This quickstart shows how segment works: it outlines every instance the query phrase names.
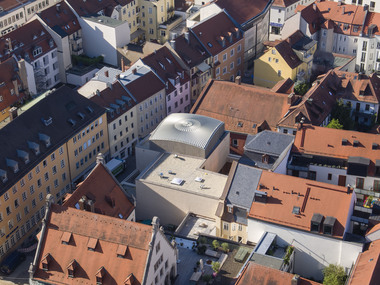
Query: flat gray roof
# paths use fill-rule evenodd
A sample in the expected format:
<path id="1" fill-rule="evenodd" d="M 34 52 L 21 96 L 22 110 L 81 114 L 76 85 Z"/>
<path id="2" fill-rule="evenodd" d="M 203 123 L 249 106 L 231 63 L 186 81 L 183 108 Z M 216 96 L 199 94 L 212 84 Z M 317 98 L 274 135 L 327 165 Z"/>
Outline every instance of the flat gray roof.
<path id="1" fill-rule="evenodd" d="M 248 135 L 244 148 L 246 151 L 255 152 L 271 155 L 280 156 L 285 149 L 291 144 L 292 144 L 294 140 L 294 136 L 277 132 L 265 130 L 255 135 Z"/>

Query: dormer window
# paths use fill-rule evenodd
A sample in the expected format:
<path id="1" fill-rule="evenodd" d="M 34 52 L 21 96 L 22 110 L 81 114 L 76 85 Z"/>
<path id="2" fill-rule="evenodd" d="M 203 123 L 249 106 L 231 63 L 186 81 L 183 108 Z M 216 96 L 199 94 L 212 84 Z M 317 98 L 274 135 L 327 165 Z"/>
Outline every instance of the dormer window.
<path id="1" fill-rule="evenodd" d="M 323 218 L 323 216 L 322 215 L 318 213 L 314 213 L 312 218 L 311 221 L 311 226 L 310 231 L 315 232 L 320 232 L 320 228 Z"/>
<path id="2" fill-rule="evenodd" d="M 42 52 L 42 48 L 38 46 L 39 47 L 35 47 L 35 48 L 32 53 L 33 53 L 34 58 L 35 57 L 41 54 Z"/>
<path id="3" fill-rule="evenodd" d="M 124 282 L 124 285 L 132 285 L 134 283 L 135 279 L 134 275 L 133 274 L 132 272 L 126 279 Z"/>
<path id="4" fill-rule="evenodd" d="M 99 285 L 103 284 L 103 280 L 106 273 L 106 271 L 103 265 L 97 272 L 96 275 L 96 284 Z"/>
<path id="5" fill-rule="evenodd" d="M 87 245 L 89 251 L 95 251 L 98 241 L 98 239 L 94 238 L 90 238 Z"/>
<path id="6" fill-rule="evenodd" d="M 16 173 L 19 171 L 18 162 L 14 160 L 10 159 L 7 158 L 6 161 L 7 166 L 11 168 L 15 174 Z"/>
<path id="7" fill-rule="evenodd" d="M 45 146 L 48 147 L 51 145 L 50 137 L 44 134 L 40 133 L 39 134 L 39 138 L 43 143 L 44 141 Z"/>
<path id="8" fill-rule="evenodd" d="M 78 265 L 76 260 L 74 258 L 69 264 L 67 267 L 68 273 L 68 277 L 72 278 L 76 277 L 73 275 L 75 274 L 75 270 L 77 266 Z"/>
<path id="9" fill-rule="evenodd" d="M 333 235 L 333 231 L 334 225 L 336 221 L 336 219 L 335 217 L 327 216 L 323 224 L 323 233 L 327 235 Z"/>
<path id="10" fill-rule="evenodd" d="M 42 259 L 41 261 L 42 265 L 42 269 L 45 271 L 49 270 L 48 269 L 49 262 L 50 262 L 52 258 L 50 254 L 51 253 L 47 253 Z"/>
<path id="11" fill-rule="evenodd" d="M 26 164 L 30 163 L 29 162 L 29 153 L 26 152 L 22 150 L 17 150 L 17 154 L 19 158 L 21 158 L 24 162 Z"/>
<path id="12" fill-rule="evenodd" d="M 126 254 L 128 247 L 129 246 L 119 244 L 117 250 L 117 257 L 120 258 L 124 258 Z"/>
<path id="13" fill-rule="evenodd" d="M 34 154 L 37 155 L 40 153 L 40 148 L 38 144 L 37 143 L 28 141 L 28 146 L 32 151 L 33 149 Z"/>
<path id="14" fill-rule="evenodd" d="M 68 232 L 64 232 L 61 239 L 61 243 L 67 245 L 69 244 L 72 234 L 73 233 Z"/>
<path id="15" fill-rule="evenodd" d="M 7 172 L 1 169 L 0 170 L 0 178 L 3 183 L 4 183 L 8 180 L 7 176 Z"/>
<path id="16" fill-rule="evenodd" d="M 269 155 L 265 154 L 263 154 L 262 157 L 262 163 L 268 164 L 269 162 Z"/>
<path id="17" fill-rule="evenodd" d="M 228 214 L 229 213 L 233 213 L 233 205 L 227 205 Z"/>

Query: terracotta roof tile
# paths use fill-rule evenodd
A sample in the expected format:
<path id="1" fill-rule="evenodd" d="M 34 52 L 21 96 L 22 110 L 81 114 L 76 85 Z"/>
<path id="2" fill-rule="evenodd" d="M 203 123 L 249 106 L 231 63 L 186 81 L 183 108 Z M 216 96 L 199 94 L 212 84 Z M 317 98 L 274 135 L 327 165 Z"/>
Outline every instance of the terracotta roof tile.
<path id="1" fill-rule="evenodd" d="M 69 198 L 65 200 L 64 205 L 68 207 L 80 207 L 79 201 L 84 195 L 89 200 L 93 200 L 95 209 L 95 211 L 105 215 L 117 218 L 127 219 L 135 207 L 129 200 L 115 178 L 109 172 L 103 164 L 99 163 L 95 167 L 90 174 L 73 193 Z"/>
<path id="2" fill-rule="evenodd" d="M 295 275 L 290 273 L 267 267 L 253 262 L 249 262 L 237 280 L 236 285 L 252 285 L 250 284 L 258 285 L 288 285 L 293 284 L 292 280 Z M 304 278 L 300 277 L 297 283 L 299 285 L 317 285 L 321 283 L 308 280 Z"/>
<path id="3" fill-rule="evenodd" d="M 380 277 L 380 239 L 371 243 L 367 251 L 360 253 L 357 260 L 350 277 L 346 284 L 349 285 L 360 285 L 364 284 L 369 285 L 375 285 L 379 283 Z"/>
<path id="4" fill-rule="evenodd" d="M 242 32 L 240 30 L 238 39 L 235 29 L 239 29 L 225 12 L 220 12 L 220 13 L 192 27 L 191 30 L 198 39 L 209 52 L 214 56 L 218 54 L 224 50 L 240 41 L 244 44 Z M 232 32 L 232 41 L 231 43 L 227 34 L 228 32 Z M 225 46 L 222 45 L 222 38 L 224 38 Z"/>
<path id="5" fill-rule="evenodd" d="M 81 29 L 78 21 L 75 15 L 70 8 L 66 3 L 67 2 L 61 1 L 63 2 L 58 3 L 54 6 L 40 12 L 39 15 L 44 22 L 54 31 L 63 38 L 64 37 L 72 34 Z"/>
<path id="6" fill-rule="evenodd" d="M 288 94 L 292 93 L 293 88 L 294 84 L 294 83 L 289 77 L 288 79 L 284 79 L 276 83 L 276 84 L 271 90 L 276 93 L 279 93 Z"/>
<path id="7" fill-rule="evenodd" d="M 41 246 L 41 251 L 34 279 L 51 284 L 96 284 L 96 275 L 100 274 L 99 270 L 104 267 L 103 283 L 112 285 L 121 284 L 131 275 L 141 284 L 143 276 L 152 234 L 152 227 L 146 225 L 75 209 L 52 204 L 51 213 L 47 221 L 47 228 Z M 47 271 L 43 270 L 41 260 L 46 254 L 50 254 L 52 259 L 49 263 Z M 69 244 L 61 244 L 61 236 L 65 231 L 72 234 Z M 128 246 L 128 251 L 124 258 L 118 257 L 117 253 L 120 245 Z M 88 250 L 89 238 L 98 240 L 96 250 Z M 68 277 L 66 268 L 71 266 L 74 271 L 74 278 Z"/>
<path id="8" fill-rule="evenodd" d="M 24 58 L 27 62 L 33 61 L 43 56 L 48 52 L 56 48 L 56 44 L 54 42 L 52 38 L 42 25 L 38 20 L 34 20 L 26 24 L 11 32 L 0 38 L 0 62 L 1 62 L 9 58 L 14 54 L 19 58 Z M 34 56 L 32 51 L 37 47 L 41 47 L 42 52 Z M 11 42 L 11 47 L 9 46 L 9 42 Z"/>
<path id="9" fill-rule="evenodd" d="M 201 63 L 209 57 L 211 56 L 208 52 L 201 44 L 196 38 L 193 33 L 189 32 L 189 42 L 187 42 L 184 35 L 179 36 L 175 40 L 175 50 L 184 62 L 191 68 Z"/>
<path id="10" fill-rule="evenodd" d="M 248 217 L 260 220 L 281 225 L 306 231 L 310 231 L 313 215 L 318 213 L 327 218 L 328 216 L 336 218 L 332 236 L 339 238 L 343 238 L 352 200 L 352 193 L 348 194 L 345 187 L 333 185 L 301 178 L 263 171 L 259 183 L 257 190 L 267 192 L 267 203 L 253 201 Z M 298 207 L 300 215 L 293 213 L 294 207 Z M 320 227 L 321 232 L 323 227 Z"/>
<path id="11" fill-rule="evenodd" d="M 369 29 L 370 27 L 373 28 L 372 33 L 374 35 L 380 35 L 380 13 L 368 12 L 365 24 L 364 25 L 364 34 L 367 35 L 368 35 Z"/>
<path id="12" fill-rule="evenodd" d="M 285 114 L 288 110 L 289 106 L 287 102 L 288 95 L 276 93 L 268 89 L 249 85 L 239 85 L 233 82 L 210 80 L 203 90 L 203 91 L 191 110 L 190 113 L 208 116 L 223 121 L 225 124 L 226 130 L 239 133 L 252 134 L 257 134 L 258 128 L 265 129 L 275 130 L 277 123 Z"/>
<path id="13" fill-rule="evenodd" d="M 215 3 L 221 8 L 226 10 L 227 13 L 241 25 L 250 20 L 260 15 L 271 2 L 271 0 L 233 0 L 235 1 L 227 0 L 217 0 Z"/>
<path id="14" fill-rule="evenodd" d="M 370 159 L 369 175 L 373 175 L 375 170 L 375 163 L 380 157 L 380 148 L 373 149 L 373 142 L 380 146 L 380 136 L 373 134 L 353 131 L 341 130 L 312 126 L 305 126 L 296 135 L 292 151 L 299 153 L 338 158 L 343 159 L 347 159 L 351 156 L 361 157 Z M 354 140 L 359 141 L 359 146 L 355 148 L 353 144 Z M 342 139 L 347 139 L 347 145 L 342 145 Z"/>

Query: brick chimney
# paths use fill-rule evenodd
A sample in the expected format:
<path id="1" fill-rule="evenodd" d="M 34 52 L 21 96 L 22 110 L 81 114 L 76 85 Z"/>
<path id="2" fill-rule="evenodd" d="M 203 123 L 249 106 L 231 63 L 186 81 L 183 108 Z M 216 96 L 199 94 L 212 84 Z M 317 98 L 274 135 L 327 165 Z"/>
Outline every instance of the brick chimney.
<path id="1" fill-rule="evenodd" d="M 17 109 L 16 107 L 12 107 L 9 111 L 10 115 L 10 121 L 12 121 L 18 116 Z"/>

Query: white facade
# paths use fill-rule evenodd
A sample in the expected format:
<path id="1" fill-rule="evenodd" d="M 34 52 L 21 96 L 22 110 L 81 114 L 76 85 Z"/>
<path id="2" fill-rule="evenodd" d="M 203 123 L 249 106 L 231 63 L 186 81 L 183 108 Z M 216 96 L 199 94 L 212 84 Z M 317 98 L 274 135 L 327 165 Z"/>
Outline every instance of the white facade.
<path id="1" fill-rule="evenodd" d="M 118 67 L 117 49 L 129 44 L 130 40 L 130 31 L 128 22 L 123 22 L 103 16 L 104 17 L 84 18 L 80 18 L 78 19 L 82 28 L 83 40 L 83 46 L 84 52 L 87 56 L 91 57 L 104 56 L 104 62 Z M 117 21 L 119 23 L 112 24 Z M 113 23 L 108 23 L 110 21 Z"/>
<path id="2" fill-rule="evenodd" d="M 363 102 L 355 100 L 353 100 L 343 99 L 343 102 L 346 106 L 348 103 L 351 107 L 352 112 L 357 112 L 368 115 L 368 117 L 364 117 L 359 115 L 357 116 L 354 114 L 352 114 L 352 118 L 357 122 L 360 124 L 365 124 L 370 125 L 371 123 L 371 116 L 374 116 L 375 120 L 377 120 L 379 108 L 379 104 L 377 103 Z"/>
<path id="3" fill-rule="evenodd" d="M 132 107 L 132 108 L 122 114 L 108 124 L 109 143 L 110 147 L 110 153 L 112 158 L 118 158 L 123 159 L 127 157 L 132 154 L 133 149 L 133 145 L 137 142 L 138 137 L 137 130 L 137 112 L 136 107 Z"/>
<path id="4" fill-rule="evenodd" d="M 307 6 L 316 0 L 300 0 L 287 7 L 275 6 L 275 4 L 271 7 L 270 11 L 270 15 L 269 40 L 272 41 L 279 39 L 283 39 L 287 38 L 282 36 L 282 29 L 286 20 L 287 20 L 294 15 L 295 15 L 296 8 L 298 5 L 302 5 Z"/>
<path id="5" fill-rule="evenodd" d="M 340 1 L 347 4 L 351 4 L 359 6 L 363 6 L 368 5 L 368 10 L 372 12 L 380 12 L 380 3 L 377 1 L 379 0 L 332 0 L 330 1 L 338 2 Z"/>
<path id="6" fill-rule="evenodd" d="M 186 113 L 190 111 L 190 81 L 188 81 L 181 85 L 180 80 L 176 80 L 179 82 L 175 83 L 173 79 L 173 85 L 175 86 L 175 90 L 166 96 L 166 101 L 167 113 L 168 115 L 172 113 Z"/>
<path id="7" fill-rule="evenodd" d="M 304 277 L 319 280 L 323 280 L 322 269 L 330 264 L 338 264 L 344 267 L 347 273 L 355 262 L 358 255 L 362 250 L 362 244 L 358 243 L 349 242 L 324 235 L 312 233 L 285 227 L 274 224 L 248 218 L 248 241 L 257 243 L 265 232 L 271 232 L 277 234 L 277 242 L 281 247 L 281 241 L 285 244 L 290 244 L 294 246 L 295 252 L 294 273 L 299 274 Z M 352 212 L 352 208 L 348 218 L 349 222 Z"/>
<path id="8" fill-rule="evenodd" d="M 92 79 L 96 74 L 99 70 L 98 68 L 95 68 L 83 74 L 81 73 L 77 73 L 73 71 L 70 71 L 66 73 L 66 79 L 68 84 L 71 84 L 77 86 L 82 86 Z"/>

